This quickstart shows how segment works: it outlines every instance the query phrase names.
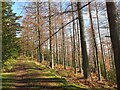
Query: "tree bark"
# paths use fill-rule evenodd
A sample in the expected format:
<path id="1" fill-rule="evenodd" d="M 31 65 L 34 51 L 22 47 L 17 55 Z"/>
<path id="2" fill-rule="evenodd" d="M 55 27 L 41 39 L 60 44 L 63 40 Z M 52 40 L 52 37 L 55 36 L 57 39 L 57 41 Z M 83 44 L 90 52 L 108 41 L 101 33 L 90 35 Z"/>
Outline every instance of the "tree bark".
<path id="1" fill-rule="evenodd" d="M 76 58 L 75 57 L 76 53 L 75 40 L 75 21 L 73 21 L 73 43 L 72 41 L 73 45 L 72 48 L 73 46 L 73 55 L 72 62 L 73 60 L 74 73 L 76 74 L 77 73 L 76 66 Z M 74 19 L 74 13 L 72 12 L 72 19 Z M 72 6 L 72 10 L 73 12 L 73 4 Z M 72 4 L 72 3 L 71 2 L 71 4 Z"/>
<path id="2" fill-rule="evenodd" d="M 96 12 L 97 22 L 98 28 L 98 32 L 100 43 L 101 52 L 102 58 L 103 63 L 104 73 L 105 76 L 103 77 L 107 78 L 106 70 L 105 61 L 104 55 L 103 52 L 102 42 L 100 30 L 99 26 L 100 28 L 99 21 L 98 10 L 97 6 L 97 2 L 95 0 Z"/>
<path id="3" fill-rule="evenodd" d="M 41 64 L 42 61 L 42 56 L 41 43 L 41 38 L 40 25 L 39 27 L 40 22 L 40 18 L 38 17 L 40 17 L 39 6 L 39 2 L 37 2 L 37 25 L 38 23 L 37 29 L 38 33 L 38 37 L 39 41 L 38 39 L 39 43 L 38 48 L 39 54 L 39 58 Z"/>
<path id="4" fill-rule="evenodd" d="M 92 16 L 91 11 L 91 4 L 89 4 L 89 13 L 91 26 L 92 33 L 93 43 L 94 48 L 93 48 L 95 51 L 94 55 L 95 53 L 95 59 L 97 63 L 98 76 L 98 80 L 101 80 L 101 73 L 99 61 L 98 56 L 98 50 L 96 42 L 97 44 L 96 40 L 95 33 L 93 26 Z"/>
<path id="5" fill-rule="evenodd" d="M 78 15 L 79 19 L 78 18 L 79 22 L 80 30 L 81 44 L 82 58 L 83 59 L 82 62 L 83 71 L 84 77 L 86 80 L 88 77 L 88 68 L 89 66 L 88 59 L 87 49 L 86 46 L 87 48 L 86 44 L 84 30 L 84 24 L 83 20 L 82 11 L 78 9 L 81 8 L 81 2 L 77 2 Z"/>
<path id="6" fill-rule="evenodd" d="M 110 33 L 112 44 L 113 49 L 114 53 L 114 58 L 116 70 L 117 82 L 118 90 L 120 90 L 120 54 L 119 56 L 120 52 L 120 48 L 119 35 L 119 31 L 120 31 L 118 27 L 118 21 L 117 23 L 118 19 L 118 16 L 116 6 L 114 0 L 111 1 L 113 2 L 107 2 L 106 0 L 106 5 L 107 9 L 108 19 L 109 23 Z"/>
<path id="7" fill-rule="evenodd" d="M 50 15 L 49 20 L 49 31 L 50 41 L 50 45 L 49 43 L 50 47 L 49 45 L 50 49 L 50 64 L 51 68 L 54 68 L 54 64 L 53 55 L 52 42 L 52 36 L 51 38 L 52 34 L 51 21 L 51 15 L 50 17 L 51 13 L 51 7 L 50 0 L 49 0 L 48 4 L 49 2 L 49 17 Z"/>

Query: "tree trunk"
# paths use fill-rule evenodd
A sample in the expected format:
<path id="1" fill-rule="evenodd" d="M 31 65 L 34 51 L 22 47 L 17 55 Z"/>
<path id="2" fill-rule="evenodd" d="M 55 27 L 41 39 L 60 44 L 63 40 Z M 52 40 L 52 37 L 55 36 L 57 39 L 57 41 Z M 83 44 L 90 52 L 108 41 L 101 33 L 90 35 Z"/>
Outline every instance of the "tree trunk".
<path id="1" fill-rule="evenodd" d="M 118 27 L 118 21 L 117 23 L 118 19 L 118 16 L 116 6 L 114 0 L 111 1 L 113 2 L 107 2 L 106 0 L 106 5 L 107 9 L 108 19 L 109 23 L 110 33 L 112 44 L 113 49 L 114 53 L 114 58 L 116 70 L 117 82 L 118 90 L 120 90 L 120 54 L 119 56 L 120 52 L 120 46 L 119 37 L 119 33 L 118 32 L 120 31 Z"/>
<path id="2" fill-rule="evenodd" d="M 82 11 L 78 9 L 81 7 L 81 2 L 77 2 L 78 15 L 79 19 L 78 18 L 79 22 L 80 32 L 81 41 L 81 45 L 82 57 L 83 61 L 82 62 L 83 70 L 84 78 L 86 78 L 87 80 L 88 76 L 88 69 L 89 65 L 88 60 L 87 50 L 86 46 L 87 48 L 86 44 L 84 30 L 84 23 L 82 13 Z"/>
<path id="3" fill-rule="evenodd" d="M 66 52 L 65 47 L 65 37 L 64 28 L 63 28 L 62 29 L 62 56 L 64 69 L 66 69 L 66 62 L 65 53 L 66 55 L 65 50 Z M 63 27 L 63 22 L 63 18 L 62 14 L 61 15 L 61 26 Z M 62 3 L 60 3 L 60 9 L 61 13 L 62 13 L 62 7 Z"/>
<path id="4" fill-rule="evenodd" d="M 96 62 L 97 60 L 97 64 L 98 76 L 98 80 L 101 80 L 101 73 L 99 61 L 98 56 L 98 50 L 96 42 L 95 33 L 93 26 L 92 16 L 91 11 L 91 4 L 89 4 L 89 13 L 91 26 L 92 34 L 93 42 L 95 53 L 94 53 L 96 57 L 95 58 Z"/>
<path id="5" fill-rule="evenodd" d="M 42 55 L 41 44 L 41 40 L 40 42 L 41 38 L 41 34 L 39 26 L 40 22 L 40 18 L 38 17 L 40 17 L 39 13 L 40 15 L 39 8 L 39 2 L 37 2 L 37 21 L 38 27 L 37 25 L 38 37 L 39 45 L 38 46 L 39 56 L 40 64 L 42 61 Z"/>
<path id="6" fill-rule="evenodd" d="M 101 53 L 103 62 L 104 74 L 105 76 L 103 77 L 107 78 L 106 71 L 105 60 L 103 52 L 102 42 L 100 30 L 99 26 L 100 28 L 99 21 L 98 10 L 97 6 L 97 2 L 95 0 L 96 11 L 97 23 L 98 27 L 98 31 L 100 43 Z"/>
<path id="7" fill-rule="evenodd" d="M 72 62 L 73 60 L 74 73 L 76 74 L 77 73 L 76 66 L 76 58 L 75 57 L 76 53 L 75 40 L 75 21 L 73 21 L 73 43 L 72 41 L 73 45 L 72 48 L 73 46 L 73 55 Z M 74 13 L 72 12 L 72 19 L 74 19 Z M 73 12 L 73 4 L 72 6 L 72 10 Z M 72 4 L 72 3 L 71 2 L 71 4 Z"/>
<path id="8" fill-rule="evenodd" d="M 50 48 L 50 64 L 51 68 L 54 68 L 54 63 L 53 56 L 52 43 L 52 36 L 51 38 L 52 33 L 51 22 L 51 7 L 50 0 L 49 1 L 49 31 L 50 43 L 49 42 Z"/>
<path id="9" fill-rule="evenodd" d="M 80 74 L 82 71 L 81 61 L 80 52 L 80 37 L 79 26 L 79 22 L 77 20 L 77 31 L 78 37 L 77 35 L 78 39 L 77 37 L 78 41 L 77 46 L 78 53 L 78 57 L 76 58 L 78 58 L 79 70 Z"/>
<path id="10" fill-rule="evenodd" d="M 59 64 L 58 58 L 59 60 L 58 55 L 58 47 L 59 49 L 58 44 L 58 34 L 55 35 L 56 45 L 55 44 L 56 48 L 56 63 Z M 56 23 L 55 21 L 55 23 L 55 30 L 57 30 L 56 26 L 57 28 Z"/>

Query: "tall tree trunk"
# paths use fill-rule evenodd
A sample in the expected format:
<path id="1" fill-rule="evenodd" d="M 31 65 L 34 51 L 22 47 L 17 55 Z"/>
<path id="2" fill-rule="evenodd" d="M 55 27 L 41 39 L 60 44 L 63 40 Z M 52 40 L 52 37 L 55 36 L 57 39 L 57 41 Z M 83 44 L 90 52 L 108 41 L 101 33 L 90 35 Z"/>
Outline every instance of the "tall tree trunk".
<path id="1" fill-rule="evenodd" d="M 56 34 L 55 36 L 56 44 L 55 42 L 56 46 L 55 44 L 56 48 L 56 63 L 59 64 L 58 58 L 59 60 L 58 55 L 58 47 L 59 49 L 58 44 L 58 34 Z M 56 21 L 55 23 L 55 30 L 57 30 Z"/>
<path id="2" fill-rule="evenodd" d="M 88 71 L 89 65 L 88 61 L 87 48 L 85 39 L 84 28 L 84 23 L 82 13 L 82 11 L 78 9 L 81 7 L 81 2 L 77 2 L 78 15 L 79 19 L 80 32 L 81 42 L 81 46 L 82 56 L 83 62 L 82 60 L 83 72 L 84 76 L 87 80 L 88 76 Z"/>
<path id="3" fill-rule="evenodd" d="M 102 42 L 100 30 L 99 20 L 98 13 L 97 2 L 95 0 L 96 11 L 97 23 L 98 27 L 98 31 L 100 43 L 101 52 L 103 63 L 104 72 L 105 78 L 107 78 L 106 71 L 105 60 L 103 52 Z"/>
<path id="4" fill-rule="evenodd" d="M 113 49 L 114 53 L 114 58 L 116 70 L 117 82 L 118 90 L 120 90 L 120 54 L 119 56 L 120 52 L 120 46 L 119 37 L 119 33 L 118 32 L 120 31 L 118 27 L 118 21 L 117 23 L 118 19 L 118 16 L 116 6 L 114 0 L 111 1 L 113 2 L 108 2 L 106 1 L 107 12 L 108 16 L 109 25 L 110 29 L 110 33 L 112 44 Z"/>
<path id="5" fill-rule="evenodd" d="M 89 4 L 89 13 L 91 25 L 92 34 L 93 40 L 93 42 L 95 53 L 94 53 L 96 57 L 95 60 L 96 58 L 97 64 L 98 76 L 98 80 L 101 80 L 101 73 L 99 61 L 98 56 L 98 52 L 97 43 L 96 45 L 97 41 L 96 43 L 95 32 L 93 26 L 92 16 L 91 11 L 91 4 Z"/>
<path id="6" fill-rule="evenodd" d="M 75 75 L 77 73 L 76 66 L 76 58 L 75 57 L 76 53 L 75 40 L 75 21 L 73 21 L 73 58 L 72 58 L 74 70 Z M 74 13 L 72 12 L 72 19 L 74 19 Z M 72 10 L 73 12 L 73 4 L 72 6 Z M 71 2 L 71 4 L 72 4 L 72 3 Z"/>
<path id="7" fill-rule="evenodd" d="M 65 39 L 64 28 L 62 28 L 62 52 L 63 64 L 65 70 L 66 68 L 66 62 L 65 53 L 66 55 L 65 50 L 66 52 L 65 47 Z M 62 27 L 64 23 L 63 22 L 63 17 L 61 13 L 61 25 Z M 62 1 L 60 4 L 60 10 L 62 14 Z"/>
<path id="8" fill-rule="evenodd" d="M 79 26 L 79 22 L 77 20 L 77 31 L 78 37 L 77 35 L 78 39 L 77 37 L 78 41 L 77 46 L 78 54 L 78 58 L 77 56 L 78 59 L 79 67 L 79 71 L 81 74 L 82 70 L 81 62 L 80 53 L 80 37 Z"/>
<path id="9" fill-rule="evenodd" d="M 39 27 L 40 23 L 40 19 L 39 16 L 40 18 L 39 6 L 39 2 L 37 2 L 37 21 L 38 27 L 37 25 L 38 37 L 39 45 L 38 46 L 39 56 L 40 64 L 42 61 L 42 55 L 41 42 L 41 38 L 40 25 Z"/>
<path id="10" fill-rule="evenodd" d="M 73 60 L 73 46 L 72 48 L 73 44 L 72 41 L 73 43 L 72 33 L 72 29 L 70 24 L 69 28 L 70 26 L 69 33 L 70 31 L 69 35 L 70 33 L 70 38 L 71 44 L 70 45 L 72 53 L 71 56 L 72 54 L 71 60 Z M 69 60 L 69 65 L 73 66 L 73 62 L 72 65 Z"/>
<path id="11" fill-rule="evenodd" d="M 49 46 L 50 44 L 50 64 L 51 68 L 54 68 L 54 64 L 53 55 L 52 42 L 52 36 L 51 38 L 52 33 L 51 22 L 51 7 L 50 0 L 49 1 L 49 31 L 50 41 Z"/>

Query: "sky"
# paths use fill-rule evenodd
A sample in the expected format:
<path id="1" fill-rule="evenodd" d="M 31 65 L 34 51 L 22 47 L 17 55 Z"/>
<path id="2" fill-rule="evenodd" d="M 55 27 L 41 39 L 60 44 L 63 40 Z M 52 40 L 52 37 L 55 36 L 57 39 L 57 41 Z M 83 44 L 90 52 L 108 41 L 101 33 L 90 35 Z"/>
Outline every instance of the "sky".
<path id="1" fill-rule="evenodd" d="M 25 2 L 15 2 L 15 3 L 12 7 L 14 13 L 17 13 L 17 16 L 24 16 L 24 11 L 23 6 L 27 5 L 27 3 Z M 84 16 L 84 19 L 85 23 L 84 21 L 85 25 L 85 26 L 89 26 L 90 22 L 89 21 L 89 14 L 85 14 Z M 116 0 L 119 1 L 120 1 L 120 0 Z"/>
<path id="2" fill-rule="evenodd" d="M 12 1 L 15 1 L 15 3 L 12 8 L 13 8 L 13 12 L 16 12 L 17 13 L 17 15 L 24 15 L 23 10 L 22 8 L 23 8 L 22 6 L 26 5 L 25 1 L 27 1 L 27 0 L 18 0 L 18 1 L 17 0 L 12 0 Z M 66 1 L 66 2 L 70 0 L 63 0 Z M 98 0 L 98 1 L 102 1 L 102 0 Z M 22 1 L 22 2 L 18 2 L 18 1 Z M 42 0 L 42 1 L 45 1 L 45 0 Z M 120 1 L 120 0 L 117 0 L 117 1 Z M 59 0 L 57 0 L 58 2 Z M 54 0 L 54 1 L 56 1 Z M 30 1 L 30 0 L 29 0 Z M 47 0 L 46 0 L 47 1 Z M 83 0 L 82 0 L 83 1 Z"/>
<path id="3" fill-rule="evenodd" d="M 13 8 L 13 12 L 17 13 L 18 16 L 24 16 L 24 12 L 23 7 L 24 6 L 28 4 L 25 2 L 15 2 L 15 3 L 12 8 Z M 85 23 L 84 27 L 85 25 L 85 31 L 89 26 L 90 25 L 89 18 L 89 14 L 90 13 L 86 14 L 83 15 L 84 19 L 84 25 Z M 20 35 L 22 34 L 17 34 L 18 37 L 22 36 Z M 103 17 L 102 19 L 104 19 Z M 99 42 L 98 41 L 98 43 L 99 43 Z M 88 46 L 88 45 L 87 44 L 87 46 Z M 119 1 L 120 1 L 120 0 L 119 0 Z"/>
<path id="4" fill-rule="evenodd" d="M 14 13 L 17 13 L 17 16 L 24 16 L 24 11 L 23 6 L 27 5 L 27 3 L 25 2 L 15 2 L 13 6 L 12 7 Z M 88 26 L 89 24 L 89 19 L 87 22 L 86 19 L 88 16 L 89 15 L 84 15 L 85 21 L 85 26 Z M 19 37 L 20 35 L 18 32 L 17 36 Z M 21 19 L 19 22 L 21 22 L 23 20 Z"/>
<path id="5" fill-rule="evenodd" d="M 15 3 L 12 7 L 14 13 L 17 13 L 18 17 L 19 15 L 24 16 L 24 13 L 22 5 L 23 6 L 27 3 L 23 2 L 15 2 Z"/>
<path id="6" fill-rule="evenodd" d="M 27 3 L 25 2 L 15 2 L 15 3 L 12 7 L 14 13 L 17 13 L 18 16 L 24 16 L 24 11 L 23 6 L 27 5 Z M 86 16 L 85 15 L 85 17 L 86 17 Z"/>

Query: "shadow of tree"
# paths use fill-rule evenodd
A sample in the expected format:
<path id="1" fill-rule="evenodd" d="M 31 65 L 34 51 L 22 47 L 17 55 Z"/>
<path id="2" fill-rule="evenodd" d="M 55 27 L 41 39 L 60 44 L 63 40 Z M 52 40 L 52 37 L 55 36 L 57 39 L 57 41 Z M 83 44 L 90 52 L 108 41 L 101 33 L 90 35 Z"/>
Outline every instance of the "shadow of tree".
<path id="1" fill-rule="evenodd" d="M 68 83 L 65 78 L 56 77 L 52 72 L 47 72 L 50 70 L 45 70 L 45 68 L 41 68 L 34 64 L 27 65 L 30 63 L 20 63 L 20 61 L 18 65 L 17 63 L 14 67 L 9 73 L 14 73 L 12 72 L 16 73 L 12 75 L 8 75 L 6 74 L 5 78 L 3 75 L 2 79 L 2 83 L 3 89 L 1 90 L 86 90 L 86 89 L 75 86 L 76 85 L 68 84 Z"/>
<path id="2" fill-rule="evenodd" d="M 75 86 L 71 85 L 67 85 L 67 81 L 63 78 L 31 78 L 21 79 L 16 81 L 16 79 L 12 78 L 8 79 L 10 78 L 4 78 L 3 81 L 3 85 L 2 83 L 3 87 L 3 90 L 12 90 L 10 89 L 14 90 L 12 89 L 19 90 L 84 90 L 86 89 L 79 88 Z M 61 82 L 61 86 L 60 84 Z"/>

